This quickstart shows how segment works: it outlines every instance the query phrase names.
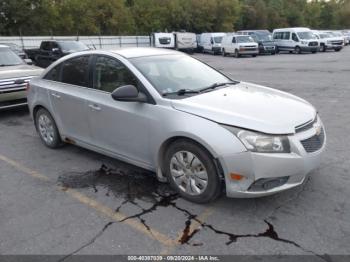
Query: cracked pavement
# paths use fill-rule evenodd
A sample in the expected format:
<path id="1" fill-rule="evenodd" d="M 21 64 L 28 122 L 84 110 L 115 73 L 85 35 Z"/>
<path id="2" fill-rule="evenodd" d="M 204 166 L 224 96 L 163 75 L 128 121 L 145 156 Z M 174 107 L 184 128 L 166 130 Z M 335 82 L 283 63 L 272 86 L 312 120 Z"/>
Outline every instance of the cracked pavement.
<path id="1" fill-rule="evenodd" d="M 42 145 L 26 110 L 22 109 L 0 112 L 0 156 L 5 156 L 15 163 L 20 163 L 24 168 L 0 160 L 0 254 L 60 254 L 59 261 L 66 261 L 71 256 L 77 254 L 223 254 L 248 255 L 285 254 L 311 255 L 318 261 L 330 261 L 329 256 L 350 254 L 350 158 L 350 140 L 347 136 L 350 130 L 349 104 L 350 96 L 349 76 L 350 60 L 350 48 L 345 48 L 342 52 L 311 55 L 291 55 L 287 54 L 238 59 L 226 57 L 196 54 L 195 57 L 204 61 L 230 75 L 235 79 L 257 83 L 292 93 L 306 99 L 317 107 L 326 127 L 328 148 L 321 166 L 311 174 L 301 187 L 268 197 L 256 199 L 229 199 L 223 196 L 216 202 L 206 205 L 197 205 L 181 199 L 165 184 L 158 183 L 152 173 L 93 152 L 70 145 L 57 150 L 50 150 Z M 65 190 L 73 190 L 96 202 L 89 205 L 70 196 Z M 27 174 L 29 169 L 48 178 L 41 180 Z M 109 213 L 123 214 L 115 218 L 105 215 Z"/>

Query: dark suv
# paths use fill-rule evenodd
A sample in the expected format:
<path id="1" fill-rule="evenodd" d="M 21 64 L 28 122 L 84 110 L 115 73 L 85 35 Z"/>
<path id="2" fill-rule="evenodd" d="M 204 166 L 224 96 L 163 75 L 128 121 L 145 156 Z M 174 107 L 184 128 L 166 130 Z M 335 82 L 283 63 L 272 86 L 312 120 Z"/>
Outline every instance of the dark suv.
<path id="1" fill-rule="evenodd" d="M 276 54 L 276 45 L 274 41 L 273 42 L 272 34 L 267 30 L 246 30 L 244 31 L 238 31 L 237 34 L 249 35 L 250 36 L 259 44 L 259 54 L 272 54 L 272 55 Z"/>

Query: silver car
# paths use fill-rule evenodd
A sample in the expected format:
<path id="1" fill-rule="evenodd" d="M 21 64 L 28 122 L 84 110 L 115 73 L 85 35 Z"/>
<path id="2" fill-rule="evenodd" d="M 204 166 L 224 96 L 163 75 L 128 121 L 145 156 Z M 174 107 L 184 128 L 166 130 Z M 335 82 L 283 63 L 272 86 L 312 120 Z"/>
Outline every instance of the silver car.
<path id="1" fill-rule="evenodd" d="M 235 81 L 203 63 L 187 55 L 172 50 L 145 48 L 130 48 L 110 51 L 89 51 L 69 55 L 57 61 L 44 71 L 42 76 L 31 81 L 28 96 L 29 107 L 39 134 L 44 144 L 51 148 L 61 146 L 64 142 L 74 144 L 130 163 L 155 172 L 159 180 L 166 181 L 185 198 L 191 201 L 202 203 L 210 201 L 218 197 L 224 188 L 228 197 L 256 197 L 268 195 L 295 187 L 302 184 L 308 173 L 319 165 L 322 152 L 325 148 L 326 138 L 324 127 L 314 107 L 304 100 L 290 94 L 258 85 Z"/>

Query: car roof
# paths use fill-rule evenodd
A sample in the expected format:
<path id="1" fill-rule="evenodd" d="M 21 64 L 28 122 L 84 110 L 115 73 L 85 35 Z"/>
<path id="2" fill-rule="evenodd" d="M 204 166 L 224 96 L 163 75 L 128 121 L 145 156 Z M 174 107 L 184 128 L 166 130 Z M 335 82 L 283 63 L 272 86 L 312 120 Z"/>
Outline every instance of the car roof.
<path id="1" fill-rule="evenodd" d="M 134 48 L 124 48 L 112 50 L 108 51 L 122 56 L 126 58 L 130 58 L 143 57 L 150 56 L 165 55 L 184 54 L 182 53 L 177 51 L 161 48 L 145 48 L 138 47 Z"/>

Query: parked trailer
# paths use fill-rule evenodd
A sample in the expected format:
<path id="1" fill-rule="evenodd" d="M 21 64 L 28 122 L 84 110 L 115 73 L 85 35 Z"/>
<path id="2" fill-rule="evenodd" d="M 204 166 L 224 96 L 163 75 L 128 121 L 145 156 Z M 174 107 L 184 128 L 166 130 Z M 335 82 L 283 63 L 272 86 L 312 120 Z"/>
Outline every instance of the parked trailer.
<path id="1" fill-rule="evenodd" d="M 192 53 L 197 47 L 197 39 L 196 34 L 188 32 L 174 32 L 175 40 L 175 49 L 178 50 Z"/>

